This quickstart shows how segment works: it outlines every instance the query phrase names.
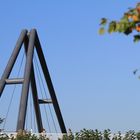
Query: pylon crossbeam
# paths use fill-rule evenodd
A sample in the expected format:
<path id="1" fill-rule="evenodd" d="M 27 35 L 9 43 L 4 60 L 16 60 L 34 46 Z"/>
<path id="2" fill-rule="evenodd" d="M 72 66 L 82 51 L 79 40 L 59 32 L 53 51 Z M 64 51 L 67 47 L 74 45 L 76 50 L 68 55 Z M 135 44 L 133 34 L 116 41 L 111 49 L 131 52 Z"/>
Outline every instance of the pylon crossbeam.
<path id="1" fill-rule="evenodd" d="M 24 80 L 23 78 L 14 78 L 10 79 L 7 79 L 5 80 L 6 84 L 11 84 L 9 85 L 14 84 L 23 84 Z"/>

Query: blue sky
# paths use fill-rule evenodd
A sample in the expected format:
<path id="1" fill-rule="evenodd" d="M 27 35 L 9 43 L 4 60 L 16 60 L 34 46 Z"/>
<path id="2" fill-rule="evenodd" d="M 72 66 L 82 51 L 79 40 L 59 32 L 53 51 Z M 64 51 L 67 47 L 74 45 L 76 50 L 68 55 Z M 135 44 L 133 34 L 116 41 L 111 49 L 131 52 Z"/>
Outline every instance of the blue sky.
<path id="1" fill-rule="evenodd" d="M 28 0 L 20 1 L 16 0 L 10 1 L 1 1 L 0 8 L 0 14 L 1 20 L 0 25 L 0 76 L 1 76 L 18 37 L 22 29 L 27 28 L 27 29 L 36 28 L 38 32 L 42 46 L 47 62 L 62 112 L 67 128 L 71 128 L 74 132 L 84 128 L 98 129 L 102 130 L 108 128 L 114 131 L 140 130 L 140 81 L 137 77 L 133 75 L 133 70 L 140 67 L 140 47 L 139 43 L 135 44 L 132 36 L 128 37 L 121 34 L 118 34 L 99 36 L 98 32 L 100 19 L 103 17 L 107 17 L 110 19 L 119 19 L 122 15 L 123 12 L 127 11 L 127 8 L 135 6 L 138 0 L 129 1 L 127 0 L 108 0 L 104 1 L 98 0 L 68 0 L 26 1 Z M 10 89 L 7 89 L 3 94 L 0 105 L 2 106 L 1 116 L 4 116 L 6 108 L 6 100 L 10 95 Z M 15 107 L 11 107 L 12 110 L 9 118 L 15 121 L 8 121 L 7 128 L 12 129 L 16 121 L 16 102 Z M 14 97 L 15 101 L 19 100 L 18 95 Z"/>

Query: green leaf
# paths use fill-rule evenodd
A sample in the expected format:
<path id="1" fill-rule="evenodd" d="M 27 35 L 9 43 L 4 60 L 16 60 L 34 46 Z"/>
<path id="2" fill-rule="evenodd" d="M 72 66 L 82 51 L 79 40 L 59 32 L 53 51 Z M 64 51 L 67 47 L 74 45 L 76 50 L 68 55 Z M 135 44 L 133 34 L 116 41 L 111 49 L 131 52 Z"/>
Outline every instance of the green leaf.
<path id="1" fill-rule="evenodd" d="M 102 26 L 99 30 L 99 34 L 102 35 L 105 33 L 105 30 Z"/>
<path id="2" fill-rule="evenodd" d="M 129 21 L 127 15 L 125 14 L 121 19 L 120 21 L 123 22 L 128 22 Z"/>
<path id="3" fill-rule="evenodd" d="M 119 22 L 119 27 L 118 32 L 124 33 L 128 28 L 128 27 L 127 23 L 123 22 Z"/>
<path id="4" fill-rule="evenodd" d="M 129 28 L 128 27 L 124 33 L 126 35 L 130 35 L 128 34 L 132 33 L 132 30 Z"/>
<path id="5" fill-rule="evenodd" d="M 100 24 L 101 25 L 106 25 L 107 23 L 107 19 L 106 18 L 102 18 Z"/>
<path id="6" fill-rule="evenodd" d="M 140 3 L 139 2 L 136 6 L 136 7 L 140 7 Z"/>
<path id="7" fill-rule="evenodd" d="M 117 25 L 116 21 L 111 21 L 109 24 L 108 32 L 110 33 L 115 32 L 116 32 L 116 29 Z"/>
<path id="8" fill-rule="evenodd" d="M 136 42 L 140 41 L 140 35 L 134 35 L 134 42 Z"/>

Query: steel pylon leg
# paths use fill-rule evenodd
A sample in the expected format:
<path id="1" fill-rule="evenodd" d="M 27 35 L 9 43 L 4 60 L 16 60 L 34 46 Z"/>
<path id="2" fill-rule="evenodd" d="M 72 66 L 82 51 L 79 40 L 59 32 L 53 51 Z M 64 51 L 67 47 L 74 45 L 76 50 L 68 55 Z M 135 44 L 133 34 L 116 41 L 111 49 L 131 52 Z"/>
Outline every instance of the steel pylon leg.
<path id="1" fill-rule="evenodd" d="M 24 41 L 24 39 L 27 33 L 27 30 L 22 30 L 22 31 L 18 40 L 14 49 L 10 58 L 3 74 L 0 81 L 0 98 L 1 96 L 3 91 L 6 83 L 5 80 L 6 78 L 7 80 L 9 76 L 14 65 L 18 55 L 20 51 L 22 45 Z"/>
<path id="2" fill-rule="evenodd" d="M 27 105 L 28 97 L 29 87 L 31 76 L 31 72 L 32 64 L 34 49 L 34 45 L 36 34 L 36 32 L 33 28 L 30 33 L 29 42 L 27 54 L 26 64 L 25 67 L 24 78 L 24 82 L 22 87 L 22 91 L 20 103 L 19 112 L 18 116 L 17 129 L 16 128 L 17 132 L 19 130 L 24 130 L 25 122 L 26 115 Z"/>
<path id="3" fill-rule="evenodd" d="M 38 56 L 42 69 L 44 75 L 48 88 L 50 95 L 52 99 L 54 109 L 59 123 L 60 127 L 62 133 L 67 133 L 63 118 L 61 113 L 59 105 L 57 100 L 56 95 L 51 79 L 47 65 L 45 59 L 41 46 L 38 36 L 37 34 L 36 37 L 35 43 L 36 49 Z"/>
<path id="4" fill-rule="evenodd" d="M 32 94 L 34 106 L 35 113 L 36 115 L 36 119 L 37 123 L 38 131 L 40 134 L 43 130 L 43 127 L 41 115 L 39 104 L 37 90 L 36 82 L 34 70 L 33 61 L 32 61 L 31 76 L 31 82 L 30 80 L 31 84 Z M 25 52 L 27 56 L 28 46 L 29 41 L 28 36 L 26 36 L 24 44 L 25 48 Z"/>

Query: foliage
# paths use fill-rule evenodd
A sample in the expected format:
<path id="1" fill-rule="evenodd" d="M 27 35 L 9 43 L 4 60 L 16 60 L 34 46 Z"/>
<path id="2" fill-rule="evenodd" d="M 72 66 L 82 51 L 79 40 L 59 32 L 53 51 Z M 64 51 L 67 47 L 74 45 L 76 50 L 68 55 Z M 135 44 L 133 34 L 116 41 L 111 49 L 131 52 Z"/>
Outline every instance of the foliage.
<path id="1" fill-rule="evenodd" d="M 0 117 L 0 124 L 2 124 L 4 120 L 5 119 L 1 119 Z M 2 130 L 3 129 L 0 129 L 0 133 Z"/>
<path id="2" fill-rule="evenodd" d="M 70 128 L 68 131 L 68 134 L 64 134 L 62 138 L 62 140 L 73 140 L 74 139 L 74 135 L 71 130 Z M 61 140 L 60 138 L 59 140 Z"/>
<path id="3" fill-rule="evenodd" d="M 122 134 L 119 130 L 119 132 L 113 135 L 113 133 L 111 133 L 110 129 L 107 129 L 102 132 L 96 129 L 94 130 L 88 129 L 90 130 L 84 129 L 79 132 L 77 132 L 74 136 L 73 134 L 69 135 L 63 135 L 65 136 L 61 139 L 64 140 L 140 140 L 140 132 L 137 132 L 137 133 L 134 131 L 129 131 L 124 134 Z"/>
<path id="4" fill-rule="evenodd" d="M 0 140 L 9 140 L 9 137 L 5 134 L 0 134 Z"/>
<path id="5" fill-rule="evenodd" d="M 136 133 L 133 131 L 130 131 L 126 132 L 126 133 L 124 137 L 124 140 L 135 140 L 136 138 Z"/>
<path id="6" fill-rule="evenodd" d="M 24 131 L 19 131 L 15 139 L 13 140 L 38 140 L 37 136 L 30 134 L 32 133 L 27 133 Z"/>
<path id="7" fill-rule="evenodd" d="M 100 24 L 99 34 L 101 34 L 101 35 L 105 33 L 107 29 L 107 32 L 111 34 L 112 33 L 114 32 L 123 33 L 126 35 L 128 35 L 132 33 L 134 33 L 134 42 L 140 41 L 140 3 L 138 3 L 135 8 L 129 8 L 129 10 L 128 11 L 124 13 L 123 17 L 119 20 L 118 21 L 114 20 L 110 21 L 106 18 L 102 18 Z"/>
<path id="8" fill-rule="evenodd" d="M 119 130 L 118 134 L 114 134 L 113 138 L 111 139 L 114 140 L 122 140 L 123 138 L 121 132 Z"/>
<path id="9" fill-rule="evenodd" d="M 5 120 L 0 118 L 0 124 Z"/>
<path id="10" fill-rule="evenodd" d="M 7 134 L 1 134 L 0 136 L 0 140 L 10 140 L 8 139 L 13 140 L 49 140 L 49 139 L 46 135 L 42 134 L 41 134 L 38 136 L 29 132 L 23 131 L 22 130 L 18 132 L 16 136 L 13 135 L 9 136 L 5 135 Z"/>
<path id="11" fill-rule="evenodd" d="M 68 133 L 63 135 L 63 137 L 62 138 L 58 138 L 58 140 L 140 140 L 140 132 L 136 132 L 132 130 L 127 132 L 124 134 L 123 134 L 120 132 L 119 132 L 115 134 L 111 133 L 110 129 L 107 129 L 103 131 L 100 131 L 96 129 L 95 130 L 89 129 L 83 129 L 76 133 L 75 134 L 69 129 Z M 31 132 L 19 131 L 16 136 L 12 135 L 9 137 L 5 134 L 0 135 L 0 140 L 50 140 L 46 135 L 42 134 L 38 136 L 30 133 Z"/>

